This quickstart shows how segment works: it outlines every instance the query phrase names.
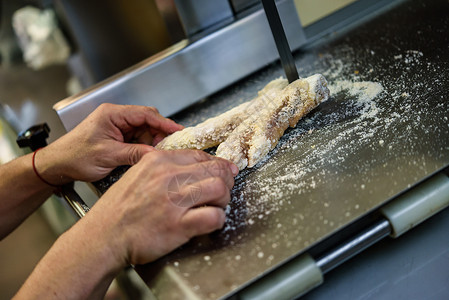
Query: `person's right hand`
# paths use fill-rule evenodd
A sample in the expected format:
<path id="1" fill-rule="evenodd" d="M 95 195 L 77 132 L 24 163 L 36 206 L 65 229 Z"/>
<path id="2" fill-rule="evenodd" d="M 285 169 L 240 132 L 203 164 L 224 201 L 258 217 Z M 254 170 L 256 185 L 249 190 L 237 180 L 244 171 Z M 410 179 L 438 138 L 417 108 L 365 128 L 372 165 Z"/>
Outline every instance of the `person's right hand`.
<path id="1" fill-rule="evenodd" d="M 194 236 L 210 233 L 222 227 L 225 221 L 225 214 L 224 209 L 230 200 L 230 190 L 234 183 L 234 177 L 238 172 L 238 168 L 230 162 L 207 154 L 198 150 L 177 150 L 173 151 L 156 151 L 148 153 L 135 165 L 128 170 L 121 179 L 112 186 L 108 190 L 81 221 L 97 228 L 96 232 L 101 232 L 101 236 L 88 236 L 101 241 L 104 247 L 109 247 L 121 264 L 141 264 L 150 262 L 168 253 L 186 242 Z"/>

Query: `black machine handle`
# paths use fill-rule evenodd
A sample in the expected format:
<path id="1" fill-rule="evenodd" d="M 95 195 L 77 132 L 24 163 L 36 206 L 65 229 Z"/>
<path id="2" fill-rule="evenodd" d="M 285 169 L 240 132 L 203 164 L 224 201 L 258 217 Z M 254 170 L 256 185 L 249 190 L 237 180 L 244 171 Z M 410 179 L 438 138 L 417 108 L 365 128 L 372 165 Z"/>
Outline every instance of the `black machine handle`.
<path id="1" fill-rule="evenodd" d="M 41 124 L 35 125 L 26 130 L 20 132 L 16 141 L 20 148 L 28 147 L 33 151 L 46 146 L 47 142 L 46 140 L 49 136 L 50 129 L 46 122 Z"/>

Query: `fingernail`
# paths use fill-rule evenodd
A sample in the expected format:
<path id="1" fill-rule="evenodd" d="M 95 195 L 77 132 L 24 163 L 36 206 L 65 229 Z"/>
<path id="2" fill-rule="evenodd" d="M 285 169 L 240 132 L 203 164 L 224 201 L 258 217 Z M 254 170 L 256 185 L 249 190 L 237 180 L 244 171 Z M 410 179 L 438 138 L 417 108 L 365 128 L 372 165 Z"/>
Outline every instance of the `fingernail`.
<path id="1" fill-rule="evenodd" d="M 239 173 L 239 169 L 238 168 L 235 164 L 231 163 L 230 166 L 231 172 L 232 172 L 234 176 L 238 174 Z"/>

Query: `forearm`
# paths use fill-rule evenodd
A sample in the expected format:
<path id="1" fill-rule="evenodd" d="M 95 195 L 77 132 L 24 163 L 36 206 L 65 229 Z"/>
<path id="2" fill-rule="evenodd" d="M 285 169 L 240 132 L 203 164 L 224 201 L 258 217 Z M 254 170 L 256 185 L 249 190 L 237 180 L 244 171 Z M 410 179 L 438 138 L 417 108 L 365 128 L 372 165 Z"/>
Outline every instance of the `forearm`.
<path id="1" fill-rule="evenodd" d="M 112 280 L 127 263 L 116 257 L 113 240 L 96 220 L 88 215 L 69 230 L 58 238 L 52 247 L 39 263 L 17 294 L 15 299 L 102 299 Z"/>
<path id="2" fill-rule="evenodd" d="M 18 158 L 6 164 L 0 166 L 0 239 L 2 239 L 15 229 L 18 226 L 32 213 L 52 194 L 54 187 L 47 185 L 40 180 L 33 171 L 32 162 L 32 153 Z"/>
<path id="3" fill-rule="evenodd" d="M 230 199 L 229 191 L 232 187 L 237 170 L 236 166 L 224 160 L 215 158 L 201 151 L 156 151 L 146 155 L 103 195 L 86 215 L 60 237 L 42 260 L 16 295 L 16 299 L 101 299 L 110 283 L 120 270 L 130 264 L 144 264 L 155 260 L 187 242 L 191 237 L 212 232 L 222 227 L 225 220 L 224 210 Z M 192 206 L 176 205 L 166 189 L 173 178 L 186 178 L 187 175 L 198 180 L 194 184 L 201 187 L 202 192 Z M 180 199 L 185 199 L 189 189 L 181 189 Z"/>

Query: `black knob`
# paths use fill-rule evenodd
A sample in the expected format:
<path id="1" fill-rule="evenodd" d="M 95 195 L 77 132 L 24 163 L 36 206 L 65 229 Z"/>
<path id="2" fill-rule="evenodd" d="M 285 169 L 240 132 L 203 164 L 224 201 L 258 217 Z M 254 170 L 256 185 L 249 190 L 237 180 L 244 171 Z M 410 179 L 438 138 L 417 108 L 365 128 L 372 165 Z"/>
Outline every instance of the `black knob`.
<path id="1" fill-rule="evenodd" d="M 47 141 L 46 140 L 49 136 L 50 129 L 46 122 L 42 124 L 34 125 L 28 129 L 23 131 L 19 133 L 17 140 L 17 144 L 22 148 L 26 147 L 30 147 L 32 151 L 34 151 L 47 145 Z"/>

